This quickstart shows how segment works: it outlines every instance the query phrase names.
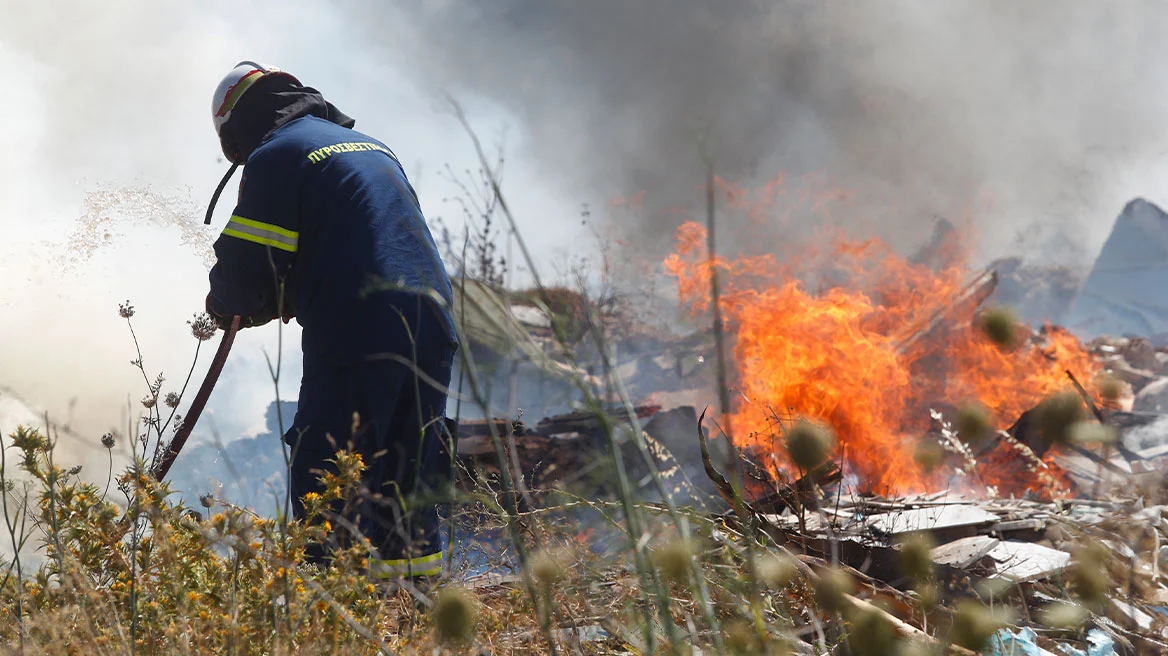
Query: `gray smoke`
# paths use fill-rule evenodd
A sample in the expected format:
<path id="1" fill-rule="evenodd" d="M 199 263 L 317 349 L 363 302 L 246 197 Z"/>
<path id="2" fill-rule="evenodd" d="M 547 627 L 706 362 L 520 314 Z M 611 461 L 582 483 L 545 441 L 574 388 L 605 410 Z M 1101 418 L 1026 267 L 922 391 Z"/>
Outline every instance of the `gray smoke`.
<path id="1" fill-rule="evenodd" d="M 1046 248 L 1045 258 L 1076 262 L 1088 261 L 1126 199 L 1139 193 L 1156 195 L 1146 168 L 1164 152 L 1165 87 L 1159 72 L 1159 38 L 1168 26 L 1168 7 L 1160 3 L 1019 3 L 1002 0 L 854 3 L 789 0 L 502 0 L 490 3 L 438 0 L 405 10 L 357 0 L 346 5 L 351 21 L 373 32 L 383 54 L 412 68 L 417 80 L 438 92 L 484 97 L 511 109 L 528 132 L 532 149 L 566 189 L 579 195 L 649 192 L 660 208 L 699 200 L 702 179 L 699 140 L 705 138 L 716 159 L 718 173 L 732 180 L 767 179 L 782 170 L 794 175 L 819 171 L 849 193 L 852 220 L 904 245 L 925 235 L 933 215 L 974 219 L 986 254 Z M 649 212 L 635 234 L 661 239 L 677 217 Z"/>

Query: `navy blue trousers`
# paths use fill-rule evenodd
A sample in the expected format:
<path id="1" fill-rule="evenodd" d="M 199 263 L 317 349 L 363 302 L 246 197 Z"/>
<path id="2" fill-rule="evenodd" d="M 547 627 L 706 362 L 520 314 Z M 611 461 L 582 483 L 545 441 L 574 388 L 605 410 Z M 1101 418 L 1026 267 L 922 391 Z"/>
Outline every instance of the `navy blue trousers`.
<path id="1" fill-rule="evenodd" d="M 339 448 L 360 453 L 367 467 L 360 493 L 346 503 L 332 507 L 328 518 L 333 528 L 330 544 L 312 545 L 308 559 L 319 562 L 326 559 L 330 548 L 350 543 L 356 530 L 368 538 L 380 557 L 370 559 L 371 572 L 388 578 L 438 574 L 442 565 L 438 505 L 450 499 L 454 442 L 444 417 L 455 348 L 439 331 L 441 326 L 428 307 L 402 312 L 410 327 L 410 337 L 391 351 L 370 355 L 362 361 L 335 367 L 306 367 L 295 420 L 284 438 L 292 450 L 290 482 L 295 517 L 304 519 L 303 495 L 324 490 L 319 480 L 324 471 L 336 471 L 329 461 Z"/>

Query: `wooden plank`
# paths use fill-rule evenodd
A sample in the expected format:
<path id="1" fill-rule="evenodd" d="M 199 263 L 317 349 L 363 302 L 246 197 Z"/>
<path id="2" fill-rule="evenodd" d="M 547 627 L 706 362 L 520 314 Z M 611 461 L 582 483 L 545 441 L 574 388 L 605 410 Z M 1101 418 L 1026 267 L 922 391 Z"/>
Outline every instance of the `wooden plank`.
<path id="1" fill-rule="evenodd" d="M 601 423 L 596 413 L 590 410 L 584 410 L 542 419 L 535 427 L 535 432 L 547 435 L 572 432 L 586 432 L 597 431 L 601 429 Z M 606 409 L 605 415 L 616 423 L 631 423 L 630 415 L 624 407 Z M 639 419 L 646 419 L 661 411 L 661 407 L 657 405 L 644 405 L 633 408 L 634 414 Z"/>

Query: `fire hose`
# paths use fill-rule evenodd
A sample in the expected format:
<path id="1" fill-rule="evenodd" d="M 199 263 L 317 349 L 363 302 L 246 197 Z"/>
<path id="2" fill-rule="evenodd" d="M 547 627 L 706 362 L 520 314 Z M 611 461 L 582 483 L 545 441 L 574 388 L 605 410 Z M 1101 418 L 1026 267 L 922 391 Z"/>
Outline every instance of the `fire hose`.
<path id="1" fill-rule="evenodd" d="M 208 401 L 221 373 L 241 323 L 241 317 L 237 315 L 232 318 L 231 322 L 225 330 L 209 369 L 181 425 L 160 459 L 152 469 L 151 473 L 154 479 L 160 482 L 164 479 L 189 437 Z"/>

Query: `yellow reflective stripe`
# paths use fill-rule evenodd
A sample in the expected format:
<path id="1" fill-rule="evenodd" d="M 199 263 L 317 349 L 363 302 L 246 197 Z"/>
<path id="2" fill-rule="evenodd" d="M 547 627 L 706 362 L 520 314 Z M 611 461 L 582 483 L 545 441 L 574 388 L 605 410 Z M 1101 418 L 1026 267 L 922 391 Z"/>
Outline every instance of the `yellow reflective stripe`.
<path id="1" fill-rule="evenodd" d="M 440 561 L 442 556 L 442 552 L 437 552 L 432 554 L 410 559 L 386 560 L 374 561 L 381 564 L 389 566 L 422 565 Z"/>
<path id="2" fill-rule="evenodd" d="M 238 238 L 244 240 L 272 247 L 290 252 L 295 252 L 299 249 L 295 246 L 290 246 L 281 242 L 271 239 L 259 237 L 250 234 L 236 231 L 229 228 L 224 230 L 222 234 Z"/>
<path id="3" fill-rule="evenodd" d="M 372 573 L 380 577 L 403 576 L 432 576 L 440 574 L 442 569 L 441 562 L 443 554 L 439 552 L 410 559 L 378 560 L 370 560 L 370 568 Z"/>
<path id="4" fill-rule="evenodd" d="M 235 215 L 233 215 L 223 231 L 225 235 L 291 252 L 298 252 L 298 233 L 276 225 L 256 221 Z"/>
<path id="5" fill-rule="evenodd" d="M 237 215 L 232 215 L 229 221 L 235 223 L 271 232 L 294 239 L 298 239 L 298 232 L 289 230 L 277 225 L 260 222 Z"/>

